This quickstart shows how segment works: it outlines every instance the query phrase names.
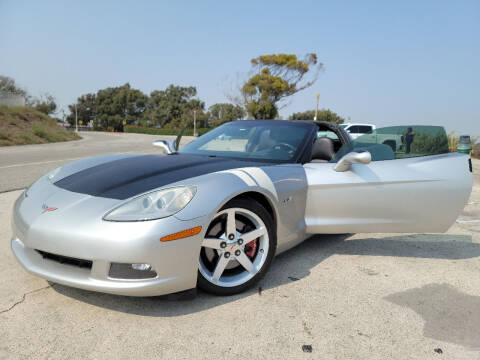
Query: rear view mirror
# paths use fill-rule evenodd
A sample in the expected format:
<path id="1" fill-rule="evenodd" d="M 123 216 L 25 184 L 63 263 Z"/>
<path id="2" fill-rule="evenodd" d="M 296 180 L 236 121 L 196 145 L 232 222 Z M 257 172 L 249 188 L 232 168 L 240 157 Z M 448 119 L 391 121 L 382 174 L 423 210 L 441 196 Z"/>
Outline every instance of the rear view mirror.
<path id="1" fill-rule="evenodd" d="M 350 152 L 343 156 L 334 167 L 334 171 L 343 172 L 349 170 L 351 165 L 356 163 L 361 164 L 369 164 L 371 161 L 371 154 L 367 150 L 362 152 Z"/>
<path id="2" fill-rule="evenodd" d="M 166 153 L 166 154 L 170 154 L 176 152 L 177 149 L 176 148 L 175 140 L 154 140 L 152 143 L 153 146 L 159 147 L 163 149 Z"/>

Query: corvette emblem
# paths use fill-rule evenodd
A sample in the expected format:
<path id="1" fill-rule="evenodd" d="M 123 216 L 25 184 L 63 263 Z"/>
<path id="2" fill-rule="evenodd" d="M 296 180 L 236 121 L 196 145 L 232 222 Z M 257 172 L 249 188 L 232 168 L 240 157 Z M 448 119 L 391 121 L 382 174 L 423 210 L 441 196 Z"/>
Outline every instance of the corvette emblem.
<path id="1" fill-rule="evenodd" d="M 41 213 L 49 212 L 57 210 L 57 208 L 56 207 L 52 207 L 48 206 L 45 204 L 42 205 L 43 212 Z"/>

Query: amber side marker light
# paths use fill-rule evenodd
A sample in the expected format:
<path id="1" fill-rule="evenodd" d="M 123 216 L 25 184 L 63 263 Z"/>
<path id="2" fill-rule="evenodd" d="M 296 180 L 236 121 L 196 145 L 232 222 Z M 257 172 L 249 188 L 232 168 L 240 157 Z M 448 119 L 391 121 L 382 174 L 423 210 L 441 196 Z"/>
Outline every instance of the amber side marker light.
<path id="1" fill-rule="evenodd" d="M 160 239 L 160 241 L 164 242 L 176 240 L 196 235 L 200 233 L 202 229 L 202 226 L 199 226 L 192 228 L 175 233 L 165 236 Z"/>

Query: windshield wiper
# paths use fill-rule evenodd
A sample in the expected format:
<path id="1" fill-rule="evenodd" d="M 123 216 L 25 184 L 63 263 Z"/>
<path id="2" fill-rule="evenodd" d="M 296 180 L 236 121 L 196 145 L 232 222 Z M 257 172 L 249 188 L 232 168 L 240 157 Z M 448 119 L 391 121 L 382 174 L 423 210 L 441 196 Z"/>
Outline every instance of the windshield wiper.
<path id="1" fill-rule="evenodd" d="M 181 139 L 183 136 L 183 134 L 187 127 L 187 125 L 185 125 L 181 131 L 179 133 L 175 141 L 175 152 L 173 153 L 177 153 L 178 151 Z"/>

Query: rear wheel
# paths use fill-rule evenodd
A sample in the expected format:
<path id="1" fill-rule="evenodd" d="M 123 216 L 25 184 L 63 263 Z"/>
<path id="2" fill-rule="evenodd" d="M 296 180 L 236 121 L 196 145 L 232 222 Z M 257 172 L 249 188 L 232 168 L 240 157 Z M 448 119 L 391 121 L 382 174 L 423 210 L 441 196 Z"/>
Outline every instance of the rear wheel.
<path id="1" fill-rule="evenodd" d="M 391 147 L 393 152 L 397 151 L 396 150 L 396 141 L 394 140 L 387 140 L 382 143 Z"/>
<path id="2" fill-rule="evenodd" d="M 202 244 L 199 260 L 198 286 L 205 291 L 219 295 L 232 295 L 243 291 L 251 287 L 263 277 L 272 261 L 276 250 L 276 236 L 272 219 L 268 212 L 258 203 L 250 199 L 234 199 L 222 208 L 211 221 Z"/>

